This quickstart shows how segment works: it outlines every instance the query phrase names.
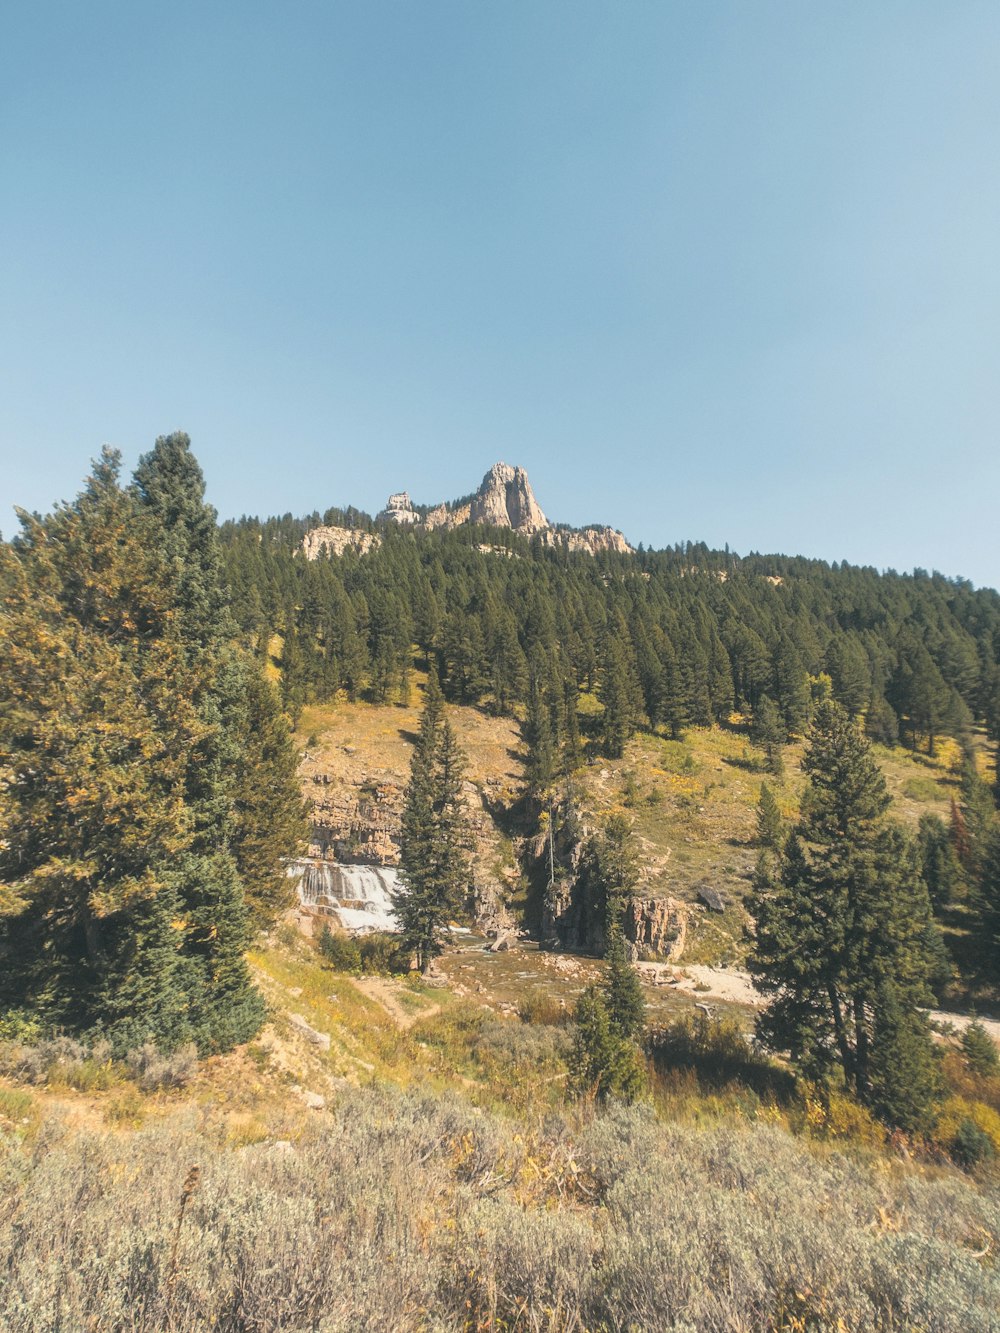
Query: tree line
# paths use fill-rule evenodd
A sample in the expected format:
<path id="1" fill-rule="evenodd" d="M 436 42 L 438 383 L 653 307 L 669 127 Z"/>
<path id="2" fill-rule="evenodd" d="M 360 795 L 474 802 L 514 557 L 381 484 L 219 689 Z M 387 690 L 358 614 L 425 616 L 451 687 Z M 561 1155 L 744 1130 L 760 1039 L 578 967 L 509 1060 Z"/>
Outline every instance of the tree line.
<path id="1" fill-rule="evenodd" d="M 581 689 L 597 693 L 604 706 L 599 747 L 614 758 L 637 727 L 666 728 L 676 736 L 687 726 L 726 720 L 734 710 L 758 717 L 773 746 L 806 731 L 816 705 L 828 696 L 863 722 L 870 739 L 930 750 L 944 733 L 961 737 L 978 723 L 1000 738 L 1000 595 L 920 570 L 907 575 L 802 559 L 735 555 L 692 544 L 634 555 L 569 553 L 507 531 L 476 526 L 417 533 L 346 511 L 333 516 L 380 534 L 377 548 L 306 561 L 300 539 L 316 519 L 245 519 L 223 525 L 221 536 L 233 611 L 247 647 L 281 666 L 284 705 L 294 716 L 305 702 L 329 699 L 341 691 L 378 702 L 408 698 L 413 651 L 434 665 L 446 700 L 527 716 L 538 780 L 545 781 L 573 760 L 579 740 L 575 702 Z"/>

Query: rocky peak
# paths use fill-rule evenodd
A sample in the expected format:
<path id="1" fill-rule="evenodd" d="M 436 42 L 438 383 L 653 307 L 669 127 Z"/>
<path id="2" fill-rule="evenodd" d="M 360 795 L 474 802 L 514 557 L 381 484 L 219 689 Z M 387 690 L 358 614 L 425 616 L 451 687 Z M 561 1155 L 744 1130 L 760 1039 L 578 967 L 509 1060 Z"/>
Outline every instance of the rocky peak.
<path id="1" fill-rule="evenodd" d="M 525 470 L 499 461 L 487 473 L 471 503 L 470 514 L 471 521 L 512 529 L 529 535 L 549 529 L 550 525 L 534 496 Z"/>
<path id="2" fill-rule="evenodd" d="M 409 494 L 405 492 L 390 495 L 386 507 L 378 517 L 388 519 L 401 523 L 414 523 L 419 521 L 417 513 L 413 508 Z"/>
<path id="3" fill-rule="evenodd" d="M 550 523 L 534 496 L 526 470 L 498 461 L 487 473 L 475 494 L 463 504 L 441 504 L 430 510 L 417 510 L 406 491 L 392 494 L 378 519 L 425 530 L 441 527 L 452 528 L 468 522 L 510 529 L 525 536 L 539 536 L 547 545 L 594 554 L 605 552 L 628 554 L 633 550 L 621 532 L 609 527 L 568 528 Z M 314 559 L 324 551 L 338 555 L 351 544 L 363 552 L 378 540 L 370 534 L 358 534 L 353 537 L 344 529 L 318 528 L 305 535 L 303 546 L 307 558 Z"/>

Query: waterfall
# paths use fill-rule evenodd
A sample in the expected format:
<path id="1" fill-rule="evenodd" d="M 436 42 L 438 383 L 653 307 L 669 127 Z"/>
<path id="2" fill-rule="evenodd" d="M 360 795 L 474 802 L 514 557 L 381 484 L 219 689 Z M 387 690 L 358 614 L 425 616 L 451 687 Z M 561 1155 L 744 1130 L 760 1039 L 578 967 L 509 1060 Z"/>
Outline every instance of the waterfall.
<path id="1" fill-rule="evenodd" d="M 396 868 L 370 865 L 349 865 L 323 860 L 301 859 L 288 862 L 287 874 L 297 881 L 298 897 L 303 906 L 314 907 L 335 917 L 347 932 L 360 934 L 376 931 L 395 931 L 399 927 L 392 907 L 392 896 L 401 886 Z"/>

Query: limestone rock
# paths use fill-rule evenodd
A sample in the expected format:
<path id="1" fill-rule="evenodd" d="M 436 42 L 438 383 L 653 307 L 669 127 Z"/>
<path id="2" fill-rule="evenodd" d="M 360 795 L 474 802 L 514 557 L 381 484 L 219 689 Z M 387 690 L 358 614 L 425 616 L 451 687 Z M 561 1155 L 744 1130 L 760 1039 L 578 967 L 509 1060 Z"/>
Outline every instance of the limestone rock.
<path id="1" fill-rule="evenodd" d="M 295 1013 L 289 1014 L 289 1020 L 293 1027 L 298 1031 L 312 1044 L 325 1051 L 329 1051 L 331 1043 L 330 1034 L 322 1033 L 311 1027 L 302 1015 Z"/>
<path id="2" fill-rule="evenodd" d="M 315 560 L 322 554 L 340 556 L 349 548 L 355 548 L 359 554 L 363 554 L 379 544 L 380 540 L 377 534 L 355 529 L 327 526 L 321 526 L 308 531 L 303 539 L 303 552 L 308 560 Z"/>
<path id="3" fill-rule="evenodd" d="M 550 526 L 533 493 L 524 469 L 497 462 L 487 473 L 470 506 L 470 521 L 513 530 L 528 535 L 547 530 Z"/>
<path id="4" fill-rule="evenodd" d="M 552 525 L 539 506 L 524 468 L 497 462 L 487 473 L 475 494 L 462 504 L 439 504 L 426 511 L 417 509 L 406 491 L 392 494 L 378 520 L 426 530 L 456 527 L 469 522 L 508 529 L 528 537 L 539 537 L 546 545 L 594 555 L 604 552 L 627 554 L 634 551 L 621 532 L 610 527 L 594 525 L 581 529 Z M 342 528 L 324 526 L 311 530 L 302 541 L 307 559 L 315 559 L 324 551 L 337 556 L 352 547 L 363 553 L 379 542 L 377 534 Z M 512 553 L 503 547 L 483 547 L 485 551 L 509 557 Z"/>
<path id="5" fill-rule="evenodd" d="M 412 524 L 419 521 L 419 516 L 413 508 L 408 492 L 401 492 L 389 496 L 386 507 L 379 516 L 380 519 L 386 519 L 403 524 Z"/>

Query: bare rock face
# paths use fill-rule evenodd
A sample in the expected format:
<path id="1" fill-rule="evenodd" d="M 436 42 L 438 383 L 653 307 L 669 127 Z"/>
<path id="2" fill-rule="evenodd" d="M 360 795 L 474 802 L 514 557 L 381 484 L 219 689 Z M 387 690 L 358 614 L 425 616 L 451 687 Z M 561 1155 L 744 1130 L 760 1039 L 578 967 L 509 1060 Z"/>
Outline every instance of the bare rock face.
<path id="1" fill-rule="evenodd" d="M 411 524 L 419 521 L 419 516 L 413 508 L 408 492 L 404 492 L 390 495 L 386 507 L 378 517 L 404 524 Z"/>
<path id="2" fill-rule="evenodd" d="M 679 958 L 683 952 L 686 939 L 687 917 L 687 905 L 671 897 L 640 898 L 634 897 L 628 901 L 625 912 L 624 931 L 626 937 L 635 947 L 638 954 L 652 952 L 668 960 Z"/>
<path id="3" fill-rule="evenodd" d="M 580 551 L 593 555 L 602 552 L 625 554 L 633 553 L 634 549 L 621 532 L 608 526 L 602 527 L 589 527 L 578 530 L 561 530 L 548 534 L 548 544 L 565 546 L 569 551 Z"/>
<path id="4" fill-rule="evenodd" d="M 321 526 L 308 531 L 303 540 L 303 552 L 308 560 L 315 560 L 322 554 L 340 556 L 349 548 L 355 548 L 359 554 L 363 554 L 379 544 L 380 540 L 377 534 L 354 529 L 326 526 Z"/>
<path id="5" fill-rule="evenodd" d="M 460 505 L 440 504 L 423 514 L 415 508 L 407 491 L 390 495 L 386 506 L 378 516 L 380 520 L 423 530 L 457 527 L 468 522 L 509 529 L 528 537 L 539 537 L 546 545 L 593 555 L 606 552 L 628 554 L 634 551 L 621 532 L 609 527 L 596 526 L 574 529 L 552 525 L 536 501 L 525 469 L 498 462 L 488 471 L 474 497 Z M 308 559 L 316 559 L 323 551 L 338 555 L 352 546 L 362 553 L 378 543 L 377 535 L 343 528 L 319 527 L 306 534 L 302 547 Z"/>
<path id="6" fill-rule="evenodd" d="M 548 530 L 550 525 L 534 496 L 524 469 L 497 462 L 487 473 L 470 506 L 470 521 L 508 528 L 529 535 Z"/>

